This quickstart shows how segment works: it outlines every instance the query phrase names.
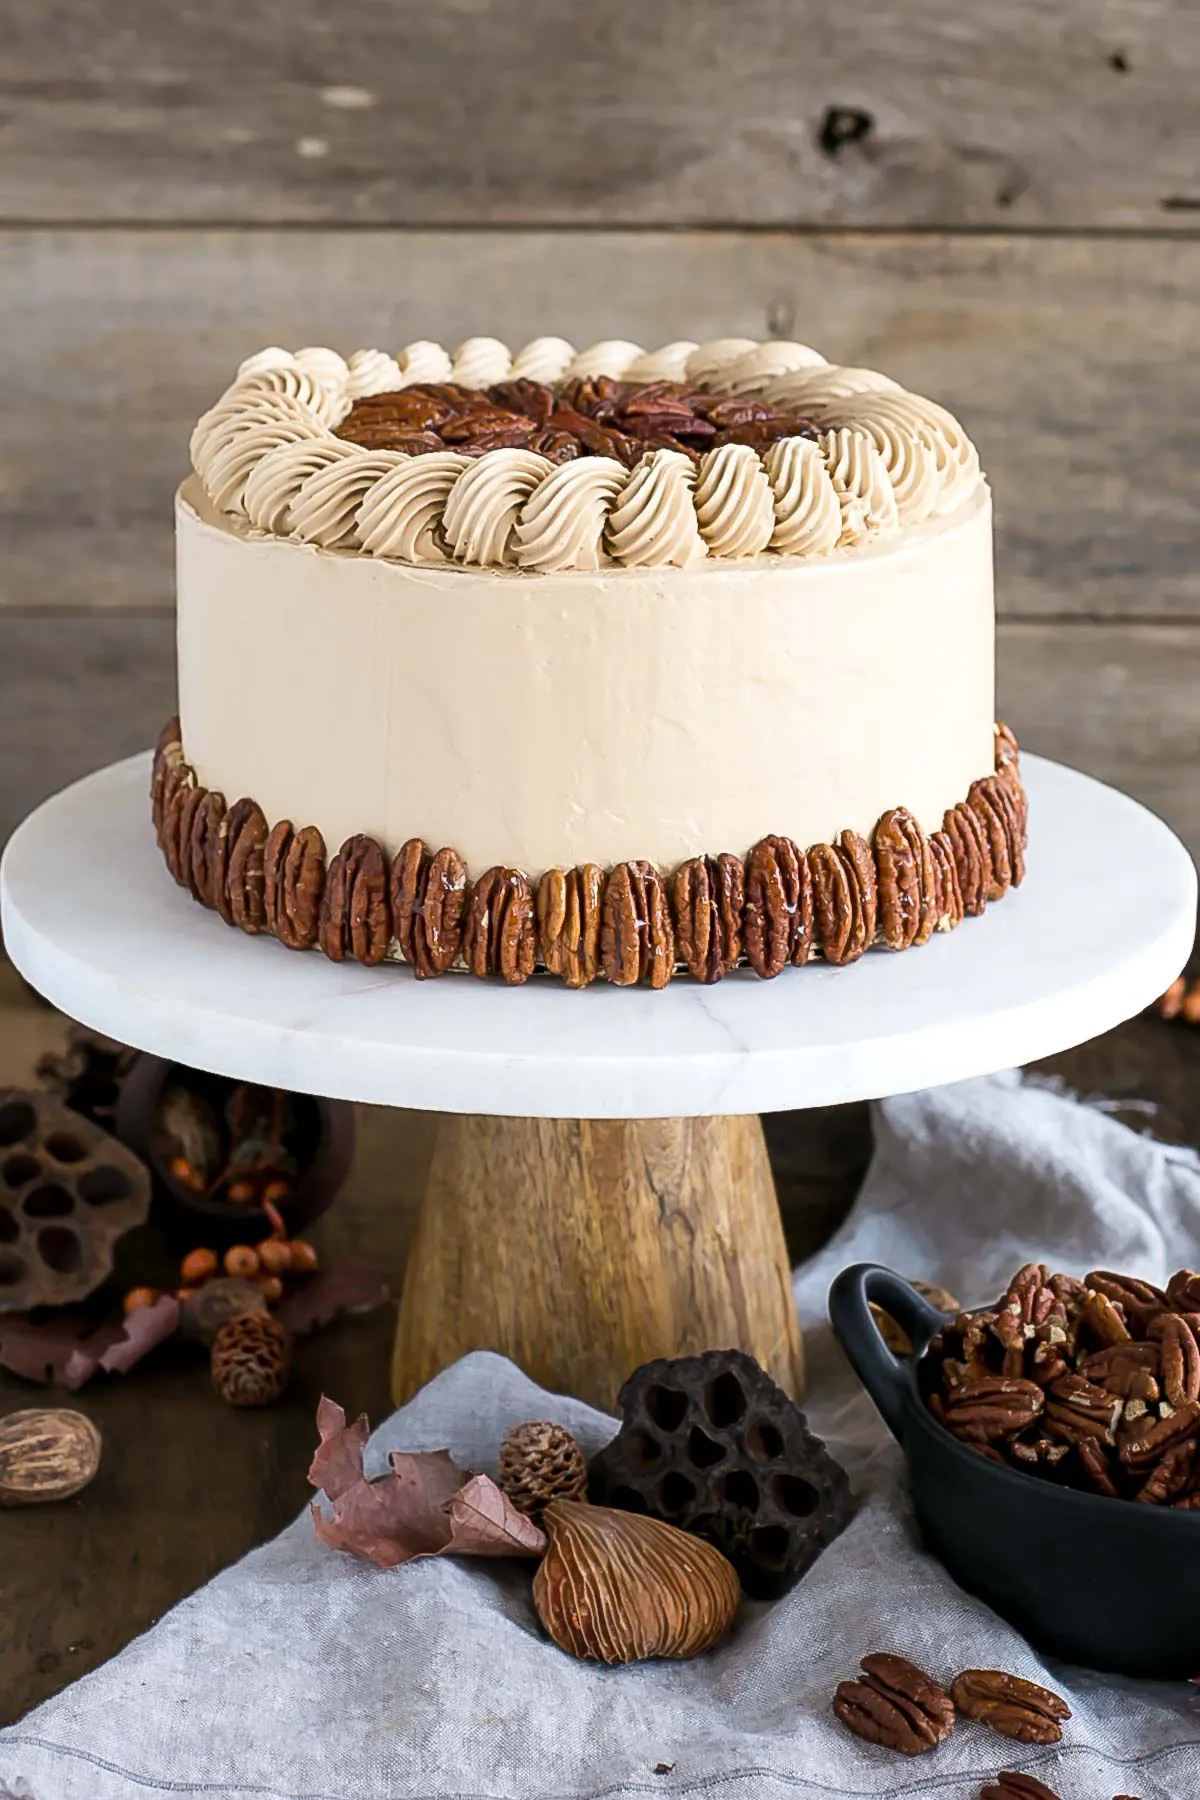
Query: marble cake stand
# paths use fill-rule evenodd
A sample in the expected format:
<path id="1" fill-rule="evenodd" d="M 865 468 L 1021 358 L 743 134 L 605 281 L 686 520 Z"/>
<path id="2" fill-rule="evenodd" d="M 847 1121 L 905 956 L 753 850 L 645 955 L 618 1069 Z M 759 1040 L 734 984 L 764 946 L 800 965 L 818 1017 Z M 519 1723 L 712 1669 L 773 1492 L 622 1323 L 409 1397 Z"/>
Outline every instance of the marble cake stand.
<path id="1" fill-rule="evenodd" d="M 661 993 L 595 987 L 577 994 L 536 978 L 519 991 L 458 977 L 417 984 L 406 969 L 340 966 L 232 931 L 171 883 L 153 842 L 148 817 L 149 758 L 142 755 L 89 776 L 44 804 L 13 835 L 0 868 L 3 931 L 9 955 L 28 980 L 63 1010 L 97 1030 L 158 1054 L 235 1077 L 363 1102 L 436 1110 L 442 1115 L 400 1309 L 393 1384 L 399 1400 L 464 1351 L 485 1346 L 510 1354 L 540 1383 L 610 1406 L 622 1376 L 647 1357 L 734 1343 L 751 1351 L 794 1393 L 802 1386 L 801 1352 L 779 1214 L 757 1114 L 910 1091 L 1031 1060 L 1080 1042 L 1139 1010 L 1167 986 L 1188 958 L 1195 925 L 1196 875 L 1186 851 L 1163 823 L 1127 797 L 1067 768 L 1027 756 L 1032 847 L 1026 883 L 981 918 L 906 955 L 873 954 L 846 970 L 814 965 L 766 984 L 738 975 L 710 989 L 680 980 Z"/>

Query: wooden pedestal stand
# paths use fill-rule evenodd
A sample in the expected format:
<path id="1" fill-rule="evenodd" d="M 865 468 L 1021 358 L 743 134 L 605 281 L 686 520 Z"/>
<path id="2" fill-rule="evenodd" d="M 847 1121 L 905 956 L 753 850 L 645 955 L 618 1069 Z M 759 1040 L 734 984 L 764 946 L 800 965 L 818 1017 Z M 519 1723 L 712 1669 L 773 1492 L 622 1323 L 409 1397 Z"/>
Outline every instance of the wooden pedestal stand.
<path id="1" fill-rule="evenodd" d="M 471 1349 L 489 1348 L 512 1358 L 539 1384 L 612 1410 L 623 1378 L 646 1359 L 735 1346 L 752 1353 L 789 1394 L 800 1397 L 802 1354 L 781 1222 L 761 1126 L 758 1117 L 586 1121 L 444 1116 L 439 1122 L 429 1177 L 407 1268 L 395 1347 L 393 1393 L 400 1404 L 444 1366 Z"/>

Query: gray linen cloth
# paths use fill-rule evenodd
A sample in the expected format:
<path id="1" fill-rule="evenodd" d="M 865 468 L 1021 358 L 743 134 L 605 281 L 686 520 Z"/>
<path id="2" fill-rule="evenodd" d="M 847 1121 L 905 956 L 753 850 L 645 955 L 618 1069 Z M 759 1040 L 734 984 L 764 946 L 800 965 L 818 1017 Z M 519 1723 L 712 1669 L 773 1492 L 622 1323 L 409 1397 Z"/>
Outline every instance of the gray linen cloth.
<path id="1" fill-rule="evenodd" d="M 440 1560 L 384 1572 L 318 1545 L 307 1516 L 210 1583 L 112 1661 L 0 1734 L 0 1790 L 24 1800 L 128 1800 L 164 1794 L 238 1800 L 608 1800 L 629 1796 L 794 1800 L 854 1796 L 971 1796 L 1002 1767 L 1032 1771 L 1068 1800 L 1187 1800 L 1200 1794 L 1200 1719 L 1187 1684 L 1132 1684 L 1046 1663 L 984 1606 L 960 1592 L 914 1538 L 898 1454 L 822 1323 L 829 1280 L 848 1261 L 872 1258 L 944 1283 L 968 1303 L 991 1298 L 1014 1267 L 1034 1252 L 1076 1273 L 1102 1263 L 1161 1281 L 1172 1267 L 1196 1261 L 1200 1165 L 1192 1155 L 1139 1137 L 1100 1111 L 1008 1075 L 887 1101 L 876 1108 L 877 1153 L 858 1204 L 835 1240 L 796 1275 L 797 1296 L 808 1331 L 811 1420 L 847 1465 L 864 1503 L 851 1526 L 791 1595 L 774 1605 L 745 1604 L 729 1639 L 700 1661 L 609 1670 L 572 1662 L 541 1635 L 531 1606 L 529 1565 Z M 944 1678 L 963 1666 L 1000 1666 L 1049 1683 L 1068 1697 L 1074 1714 L 1061 1747 L 1024 1747 L 967 1724 L 935 1753 L 913 1762 L 849 1736 L 829 1712 L 832 1690 L 868 1650 L 901 1651 Z M 546 1395 L 501 1357 L 476 1353 L 445 1372 L 376 1432 L 372 1455 L 382 1468 L 385 1449 L 450 1447 L 461 1464 L 492 1469 L 504 1431 L 525 1418 L 550 1416 L 573 1428 L 590 1451 L 611 1433 L 611 1421 L 578 1402 Z"/>

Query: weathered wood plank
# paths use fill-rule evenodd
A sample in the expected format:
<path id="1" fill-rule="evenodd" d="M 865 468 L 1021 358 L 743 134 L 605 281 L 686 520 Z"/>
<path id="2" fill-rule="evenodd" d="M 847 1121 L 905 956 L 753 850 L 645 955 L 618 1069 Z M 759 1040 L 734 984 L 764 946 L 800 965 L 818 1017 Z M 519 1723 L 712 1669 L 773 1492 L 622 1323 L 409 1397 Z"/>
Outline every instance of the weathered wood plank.
<path id="1" fill-rule="evenodd" d="M 174 625 L 169 613 L 98 613 L 82 616 L 0 614 L 0 844 L 31 808 L 64 785 L 99 766 L 151 744 L 174 707 Z"/>
<path id="2" fill-rule="evenodd" d="M 1065 760 L 1131 792 L 1168 820 L 1200 857 L 1200 627 L 1192 625 L 1007 621 L 1000 627 L 998 711 L 1012 724 L 1026 747 Z M 169 613 L 97 613 L 66 616 L 0 613 L 0 843 L 38 800 L 102 763 L 150 744 L 174 703 L 173 630 Z"/>
<path id="3" fill-rule="evenodd" d="M 796 334 L 836 357 L 880 366 L 956 408 L 979 442 L 997 494 L 1001 609 L 1010 614 L 1185 615 L 1200 612 L 1194 492 L 1200 395 L 1200 242 L 1013 238 L 774 236 L 748 234 L 195 232 L 0 232 L 0 514 L 5 542 L 0 605 L 162 605 L 171 595 L 171 496 L 195 416 L 218 395 L 240 356 L 266 342 L 397 345 L 416 336 L 493 332 L 515 343 L 548 328 L 585 343 L 617 331 L 649 344 L 680 336 Z"/>
<path id="4" fill-rule="evenodd" d="M 316 0 L 162 7 L 151 0 L 60 0 L 49 31 L 41 8 L 4 0 L 2 216 L 49 220 L 278 221 L 432 224 L 631 223 L 1188 225 L 1188 214 L 1170 203 L 1200 197 L 1200 150 L 1193 127 L 1200 47 L 1189 0 L 1062 0 L 1053 8 L 1026 0 L 965 12 L 950 0 L 867 0 L 842 10 L 770 0 L 597 0 L 585 9 L 545 0 L 344 0 L 334 16 Z"/>
<path id="5" fill-rule="evenodd" d="M 1200 630 L 1194 626 L 1008 622 L 999 628 L 997 713 L 1011 723 L 1025 747 L 1074 765 L 1132 794 L 1169 822 L 1200 861 Z"/>

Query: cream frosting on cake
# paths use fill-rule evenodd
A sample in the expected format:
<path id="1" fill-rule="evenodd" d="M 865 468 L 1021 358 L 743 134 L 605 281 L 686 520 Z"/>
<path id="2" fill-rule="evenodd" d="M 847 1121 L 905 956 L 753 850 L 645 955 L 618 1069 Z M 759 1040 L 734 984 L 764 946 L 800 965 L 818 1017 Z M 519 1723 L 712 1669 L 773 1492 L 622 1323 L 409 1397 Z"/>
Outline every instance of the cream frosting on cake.
<path id="1" fill-rule="evenodd" d="M 193 474 L 176 499 L 181 744 L 193 781 L 229 800 L 248 795 L 267 819 L 317 828 L 329 852 L 364 834 L 391 859 L 409 839 L 453 847 L 470 872 L 519 869 L 534 885 L 549 870 L 643 862 L 669 873 L 692 857 L 743 856 L 772 833 L 804 845 L 832 845 L 847 831 L 868 841 L 888 809 L 905 808 L 929 837 L 995 767 L 991 499 L 972 443 L 950 412 L 871 369 L 832 365 L 804 344 L 728 339 L 647 349 L 616 339 L 581 350 L 544 336 L 518 350 L 481 336 L 451 351 L 424 339 L 396 352 L 268 349 L 250 358 L 192 435 Z"/>

